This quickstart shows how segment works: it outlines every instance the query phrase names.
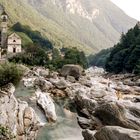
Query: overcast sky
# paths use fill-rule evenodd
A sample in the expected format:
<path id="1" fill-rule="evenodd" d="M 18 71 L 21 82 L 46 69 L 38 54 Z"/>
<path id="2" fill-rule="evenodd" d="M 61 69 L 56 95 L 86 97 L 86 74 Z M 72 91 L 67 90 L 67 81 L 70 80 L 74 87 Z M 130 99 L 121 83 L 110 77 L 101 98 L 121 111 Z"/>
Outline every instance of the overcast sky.
<path id="1" fill-rule="evenodd" d="M 124 13 L 126 13 L 130 16 L 138 20 L 140 20 L 140 0 L 110 0 L 113 2 L 117 5 L 122 9 L 126 12 Z"/>

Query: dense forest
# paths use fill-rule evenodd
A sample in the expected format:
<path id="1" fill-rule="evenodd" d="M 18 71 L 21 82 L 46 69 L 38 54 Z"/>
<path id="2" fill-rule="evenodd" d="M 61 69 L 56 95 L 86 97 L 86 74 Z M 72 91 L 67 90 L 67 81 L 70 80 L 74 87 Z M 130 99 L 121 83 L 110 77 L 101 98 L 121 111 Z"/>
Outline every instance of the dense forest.
<path id="1" fill-rule="evenodd" d="M 12 26 L 11 30 L 18 33 L 24 33 L 27 37 L 28 35 L 28 39 L 29 37 L 33 43 L 36 44 L 37 44 L 45 49 L 52 49 L 53 47 L 52 43 L 46 38 L 42 36 L 40 32 L 38 31 L 33 31 L 30 27 L 26 25 L 22 25 L 22 24 L 18 22 Z M 25 38 L 26 37 L 22 38 L 24 40 Z M 19 34 L 20 36 L 22 35 L 20 34 Z M 28 44 L 27 42 L 26 44 Z M 25 47 L 24 45 L 23 47 Z"/>
<path id="2" fill-rule="evenodd" d="M 105 68 L 105 64 L 107 59 L 109 58 L 112 48 L 108 48 L 110 49 L 104 49 L 97 53 L 93 55 L 89 55 L 88 58 L 89 67 L 90 66 L 96 66 Z"/>
<path id="3" fill-rule="evenodd" d="M 120 73 L 124 73 L 124 72 L 140 74 L 140 29 L 139 22 L 135 27 L 129 30 L 126 34 L 122 34 L 121 38 L 118 44 L 114 45 L 114 46 L 106 62 L 105 67 L 108 72 Z"/>

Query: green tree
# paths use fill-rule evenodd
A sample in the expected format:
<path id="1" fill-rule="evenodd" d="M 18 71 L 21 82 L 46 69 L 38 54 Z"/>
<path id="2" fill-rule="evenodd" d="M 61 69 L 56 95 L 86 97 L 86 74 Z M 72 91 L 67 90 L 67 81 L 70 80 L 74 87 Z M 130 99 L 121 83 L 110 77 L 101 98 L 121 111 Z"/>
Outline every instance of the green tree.
<path id="1" fill-rule="evenodd" d="M 14 30 L 16 32 L 20 32 L 24 33 L 30 38 L 32 38 L 30 39 L 34 42 L 33 43 L 37 44 L 42 47 L 46 49 L 52 49 L 53 47 L 52 43 L 46 38 L 42 36 L 40 32 L 38 31 L 34 31 L 28 26 L 20 24 L 22 23 L 17 22 L 17 23 L 13 25 L 12 30 Z"/>
<path id="2" fill-rule="evenodd" d="M 129 30 L 126 34 L 122 34 L 120 41 L 117 45 L 115 45 L 111 52 L 109 57 L 106 62 L 105 67 L 107 71 L 112 72 L 118 73 L 123 72 L 131 72 L 137 71 L 138 73 L 139 69 L 140 53 L 140 30 L 137 24 L 134 28 Z"/>
<path id="3" fill-rule="evenodd" d="M 22 63 L 33 66 L 35 65 L 40 66 L 45 66 L 46 64 L 49 60 L 48 56 L 46 51 L 37 45 L 31 44 L 25 49 L 25 52 L 21 54 L 18 54 L 11 58 L 9 58 L 9 61 L 18 63 Z"/>
<path id="4" fill-rule="evenodd" d="M 5 85 L 9 83 L 13 83 L 14 85 L 18 84 L 18 83 L 20 80 L 23 74 L 23 70 L 18 67 L 17 65 L 10 63 L 3 63 L 5 64 L 1 64 L 0 67 L 0 87 Z"/>

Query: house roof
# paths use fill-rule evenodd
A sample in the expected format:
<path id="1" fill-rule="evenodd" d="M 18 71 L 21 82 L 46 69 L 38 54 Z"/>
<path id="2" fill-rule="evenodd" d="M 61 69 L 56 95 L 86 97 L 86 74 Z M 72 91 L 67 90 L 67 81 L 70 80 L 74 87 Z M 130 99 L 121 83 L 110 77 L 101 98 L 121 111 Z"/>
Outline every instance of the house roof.
<path id="1" fill-rule="evenodd" d="M 6 10 L 4 10 L 1 15 L 6 15 L 8 14 L 4 11 Z"/>
<path id="2" fill-rule="evenodd" d="M 13 37 L 17 37 L 15 38 L 21 39 L 21 37 L 17 34 L 15 32 L 13 33 L 12 34 L 8 36 L 8 38 Z"/>

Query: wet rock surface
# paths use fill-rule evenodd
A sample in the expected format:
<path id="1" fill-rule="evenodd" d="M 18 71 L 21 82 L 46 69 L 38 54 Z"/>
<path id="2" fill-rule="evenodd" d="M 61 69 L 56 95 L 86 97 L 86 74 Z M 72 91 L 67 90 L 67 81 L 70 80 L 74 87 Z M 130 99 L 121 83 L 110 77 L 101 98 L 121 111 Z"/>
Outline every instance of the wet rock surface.
<path id="1" fill-rule="evenodd" d="M 46 117 L 49 122 L 53 121 L 54 123 L 57 119 L 56 112 L 55 111 L 55 107 L 51 97 L 50 97 L 48 93 L 44 93 L 39 90 L 37 90 L 36 93 L 37 99 L 37 103 L 45 113 Z"/>
<path id="2" fill-rule="evenodd" d="M 53 98 L 67 98 L 73 101 L 78 113 L 77 121 L 80 126 L 83 130 L 83 135 L 85 140 L 135 140 L 139 140 L 140 124 L 140 93 L 139 76 L 132 75 L 128 74 L 124 75 L 107 75 L 102 68 L 91 68 L 87 70 L 82 74 L 83 70 L 79 66 L 67 65 L 61 70 L 61 75 L 56 72 L 51 72 L 43 68 L 33 68 L 32 70 L 28 70 L 24 76 L 22 81 L 24 86 L 28 88 L 32 88 L 35 90 L 34 93 L 30 99 L 34 101 L 40 108 L 43 112 L 49 122 L 56 122 L 57 118 Z M 9 88 L 6 88 L 1 91 L 0 98 L 1 105 L 0 110 L 2 113 L 2 119 L 0 120 L 0 124 L 8 126 L 19 139 L 25 139 L 25 134 L 28 133 L 27 138 L 35 138 L 39 123 L 38 118 L 34 109 L 29 106 L 27 102 L 16 99 L 13 94 L 14 90 L 14 87 L 9 85 Z M 7 120 L 9 116 L 11 116 L 11 120 Z M 8 110 L 9 105 L 12 112 Z"/>
<path id="3" fill-rule="evenodd" d="M 82 119 L 78 119 L 78 121 L 80 125 L 83 129 L 83 135 L 85 139 L 86 140 L 90 139 L 97 140 L 127 140 L 132 139 L 137 140 L 139 139 L 140 125 L 140 112 L 139 91 L 135 89 L 139 89 L 138 78 L 139 77 L 133 75 L 129 77 L 129 75 L 116 75 L 109 78 L 104 77 L 105 73 L 102 73 L 98 72 L 96 76 L 97 68 L 96 71 L 90 69 L 89 71 L 86 71 L 85 81 L 80 82 L 82 86 L 81 87 L 76 93 L 77 93 L 74 98 L 76 104 L 79 112 L 79 115 L 82 116 Z M 87 84 L 84 83 L 91 83 L 91 87 Z M 126 78 L 129 82 L 126 83 Z M 87 77 L 90 75 L 90 78 Z M 133 80 L 132 79 L 133 76 Z"/>
<path id="4" fill-rule="evenodd" d="M 100 129 L 96 134 L 95 132 L 95 136 L 94 136 L 96 140 L 139 140 L 140 138 L 140 132 L 135 130 L 129 129 L 124 128 L 116 126 L 106 126 L 102 128 L 101 127 L 101 131 Z"/>
<path id="5" fill-rule="evenodd" d="M 16 99 L 14 95 L 15 87 L 11 84 L 9 84 L 0 91 L 1 98 L 0 99 L 0 124 L 7 127 L 12 133 L 15 137 L 14 139 L 19 139 L 17 140 L 23 139 L 21 140 L 27 139 L 31 140 L 36 137 L 36 134 L 39 128 L 40 123 L 37 116 L 32 108 L 28 106 L 27 102 L 19 100 Z"/>

